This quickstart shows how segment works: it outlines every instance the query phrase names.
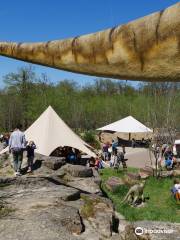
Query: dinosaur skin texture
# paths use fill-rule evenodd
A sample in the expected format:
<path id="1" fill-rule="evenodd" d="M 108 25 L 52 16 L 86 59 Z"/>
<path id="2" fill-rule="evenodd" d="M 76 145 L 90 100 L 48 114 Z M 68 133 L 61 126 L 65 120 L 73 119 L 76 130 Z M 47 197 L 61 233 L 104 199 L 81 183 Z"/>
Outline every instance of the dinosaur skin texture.
<path id="1" fill-rule="evenodd" d="M 0 42 L 0 55 L 50 67 L 78 73 L 103 77 L 108 77 L 120 79 L 146 81 L 163 81 L 180 82 L 180 1 L 178 3 L 164 10 L 160 11 L 123 25 L 95 33 L 63 40 L 34 43 L 24 43 Z"/>

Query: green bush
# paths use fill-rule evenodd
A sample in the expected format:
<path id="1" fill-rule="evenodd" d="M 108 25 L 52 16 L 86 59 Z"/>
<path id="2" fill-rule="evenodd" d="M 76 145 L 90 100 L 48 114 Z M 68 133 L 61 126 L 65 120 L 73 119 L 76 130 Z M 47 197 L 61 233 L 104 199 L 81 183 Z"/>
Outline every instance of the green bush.
<path id="1" fill-rule="evenodd" d="M 85 131 L 83 135 L 83 140 L 90 145 L 95 148 L 98 149 L 100 148 L 100 144 L 98 140 L 97 141 L 96 136 L 94 132 L 92 131 Z"/>

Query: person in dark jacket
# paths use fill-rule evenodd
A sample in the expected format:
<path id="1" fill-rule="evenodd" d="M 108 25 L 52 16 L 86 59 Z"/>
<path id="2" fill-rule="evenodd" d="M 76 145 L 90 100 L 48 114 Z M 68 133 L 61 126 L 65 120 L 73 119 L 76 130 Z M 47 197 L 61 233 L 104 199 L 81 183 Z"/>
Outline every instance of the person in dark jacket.
<path id="1" fill-rule="evenodd" d="M 34 151 L 36 148 L 36 146 L 34 142 L 32 141 L 31 140 L 27 146 L 26 145 L 27 156 L 28 162 L 27 160 L 28 164 L 28 171 L 26 172 L 32 172 L 33 168 L 34 153 Z"/>

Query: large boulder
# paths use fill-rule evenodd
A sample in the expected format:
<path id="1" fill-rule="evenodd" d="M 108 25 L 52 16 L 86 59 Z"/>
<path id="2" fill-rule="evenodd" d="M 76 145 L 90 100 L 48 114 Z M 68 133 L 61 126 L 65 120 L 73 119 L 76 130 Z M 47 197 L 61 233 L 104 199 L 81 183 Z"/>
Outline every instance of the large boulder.
<path id="1" fill-rule="evenodd" d="M 80 177 L 82 178 L 87 177 L 91 177 L 93 176 L 93 172 L 91 168 L 85 166 L 77 165 L 66 164 L 66 165 L 62 167 L 62 169 L 65 173 L 69 174 L 74 177 Z"/>
<path id="2" fill-rule="evenodd" d="M 114 209 L 112 204 L 110 200 L 100 197 L 96 195 L 81 195 L 82 198 L 84 202 L 83 208 L 82 206 L 80 213 L 82 217 L 85 224 L 85 228 L 87 228 L 91 227 L 91 231 L 99 234 L 102 236 L 98 239 L 108 239 L 112 236 L 112 232 L 114 219 Z"/>
<path id="3" fill-rule="evenodd" d="M 148 174 L 146 175 L 153 176 L 154 171 L 152 167 L 145 166 L 147 167 L 143 168 L 140 168 L 140 172 L 141 172 Z"/>
<path id="4" fill-rule="evenodd" d="M 174 173 L 173 174 L 173 170 L 169 170 L 171 171 L 162 171 L 160 176 L 164 178 L 171 177 L 172 177 Z"/>
<path id="5" fill-rule="evenodd" d="M 120 178 L 116 177 L 110 177 L 105 183 L 106 188 L 112 192 L 116 191 L 116 190 L 119 186 L 124 185 L 124 181 Z"/>
<path id="6" fill-rule="evenodd" d="M 93 172 L 93 176 L 94 178 L 93 179 L 96 184 L 100 186 L 102 181 L 98 171 L 97 170 L 93 168 L 92 170 Z"/>
<path id="7" fill-rule="evenodd" d="M 60 168 L 64 165 L 66 164 L 66 159 L 63 157 L 46 157 L 42 160 L 44 160 L 43 163 L 45 166 L 53 170 L 56 170 Z"/>
<path id="8" fill-rule="evenodd" d="M 50 178 L 44 177 L 23 177 L 14 179 L 13 183 L 10 179 L 6 179 L 10 184 L 1 191 L 1 196 L 5 201 L 4 211 L 6 214 L 2 215 L 0 210 L 0 239 L 5 240 L 17 239 L 20 240 L 52 240 L 63 239 L 61 240 L 78 239 L 73 235 L 79 235 L 85 230 L 78 209 L 81 202 L 78 198 L 80 197 L 78 190 L 60 185 L 55 184 Z M 70 203 L 75 199 L 74 205 Z"/>
<path id="9" fill-rule="evenodd" d="M 100 187 L 100 185 L 99 185 L 95 182 L 94 177 L 81 178 L 75 177 L 71 177 L 71 179 L 70 180 L 66 182 L 66 186 L 67 185 L 71 187 L 73 187 L 87 193 L 96 194 L 100 194 L 102 193 Z"/>

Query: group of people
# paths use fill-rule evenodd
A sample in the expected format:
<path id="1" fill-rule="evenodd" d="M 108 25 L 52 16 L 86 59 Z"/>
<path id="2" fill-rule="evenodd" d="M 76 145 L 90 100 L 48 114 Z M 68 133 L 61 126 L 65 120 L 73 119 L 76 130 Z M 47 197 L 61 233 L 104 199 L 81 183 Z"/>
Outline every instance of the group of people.
<path id="1" fill-rule="evenodd" d="M 156 157 L 158 160 L 160 165 L 163 166 L 163 165 L 168 169 L 172 169 L 176 163 L 177 163 L 176 158 L 173 153 L 172 146 L 169 144 L 164 144 L 160 147 L 157 147 L 154 149 Z"/>
<path id="2" fill-rule="evenodd" d="M 66 158 L 66 161 L 71 164 L 76 165 L 80 164 L 81 162 L 81 154 L 79 150 L 71 147 L 65 146 L 63 147 L 59 147 L 54 150 L 51 154 L 51 156 L 62 157 Z"/>
<path id="3" fill-rule="evenodd" d="M 3 147 L 5 148 L 9 145 L 9 141 L 10 135 L 9 133 L 4 133 L 6 134 L 1 134 L 0 137 L 0 142 L 3 143 Z"/>
<path id="4" fill-rule="evenodd" d="M 104 162 L 102 158 L 101 154 L 98 154 L 96 158 L 91 157 L 87 163 L 88 168 L 89 167 L 92 167 L 96 169 L 98 172 L 99 169 L 103 169 L 105 167 Z"/>
<path id="5" fill-rule="evenodd" d="M 27 172 L 31 172 L 33 170 L 34 152 L 35 148 L 36 150 L 36 146 L 34 142 L 32 141 L 27 142 L 24 134 L 21 130 L 22 129 L 22 125 L 20 124 L 18 124 L 15 129 L 11 134 L 8 142 L 9 148 L 9 152 L 12 153 L 13 157 L 13 165 L 16 177 L 21 175 L 21 168 L 23 157 L 23 152 L 26 151 L 27 151 L 27 158 L 28 168 Z"/>
<path id="6" fill-rule="evenodd" d="M 166 148 L 162 150 L 162 154 L 164 155 L 165 161 L 165 165 L 168 169 L 169 166 L 169 168 L 173 168 L 173 164 L 175 163 L 175 160 L 171 147 L 167 146 Z"/>
<path id="7" fill-rule="evenodd" d="M 158 166 L 161 168 L 164 167 L 168 170 L 174 168 L 175 164 L 176 166 L 177 161 L 176 157 L 173 152 L 173 148 L 171 144 L 169 144 L 163 143 L 165 144 L 154 143 L 152 146 L 152 150 L 154 154 L 155 158 L 156 159 L 157 159 Z"/>
<path id="8" fill-rule="evenodd" d="M 120 151 L 118 142 L 115 142 L 113 139 L 111 144 L 107 143 L 103 144 L 102 150 L 103 156 L 104 161 L 109 161 L 110 167 L 119 168 L 120 164 L 122 164 L 123 168 L 127 168 L 126 163 L 124 156 L 126 152 L 125 151 L 125 147 L 126 146 L 122 145 L 122 151 Z"/>

